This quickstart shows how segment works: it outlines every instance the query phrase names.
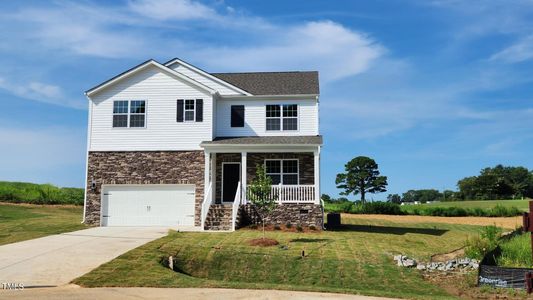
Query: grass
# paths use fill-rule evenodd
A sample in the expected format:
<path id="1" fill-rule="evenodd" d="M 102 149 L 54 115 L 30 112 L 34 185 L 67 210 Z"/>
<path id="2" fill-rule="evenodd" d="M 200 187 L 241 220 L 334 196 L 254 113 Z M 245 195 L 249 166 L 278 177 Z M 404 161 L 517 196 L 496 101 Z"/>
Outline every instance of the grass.
<path id="1" fill-rule="evenodd" d="M 480 200 L 478 201 L 464 201 L 442 202 L 437 202 L 428 204 L 412 205 L 406 205 L 402 206 L 402 210 L 407 211 L 411 211 L 418 207 L 418 208 L 431 207 L 458 207 L 466 209 L 474 209 L 478 208 L 483 209 L 489 209 L 493 208 L 498 205 L 508 208 L 515 207 L 523 211 L 528 211 L 529 200 Z"/>
<path id="2" fill-rule="evenodd" d="M 454 298 L 443 289 L 425 281 L 417 270 L 396 267 L 392 259 L 393 254 L 401 253 L 426 261 L 433 254 L 450 251 L 461 247 L 467 237 L 477 235 L 480 227 L 476 226 L 432 223 L 422 224 L 405 224 L 379 220 L 362 220 L 351 218 L 346 220 L 348 224 L 338 231 L 297 233 L 273 231 L 267 233 L 268 237 L 280 241 L 280 246 L 267 248 L 248 246 L 247 241 L 261 236 L 261 231 L 244 229 L 231 233 L 184 233 L 172 232 L 167 236 L 128 252 L 75 280 L 74 283 L 89 287 L 108 286 L 130 287 L 137 286 L 164 287 L 212 287 L 295 290 L 332 292 L 421 299 L 443 299 Z M 176 272 L 162 266 L 161 262 L 170 255 L 175 256 L 175 268 L 181 271 Z M 285 251 L 282 246 L 289 246 Z M 300 256 L 305 251 L 305 258 Z"/>
<path id="3" fill-rule="evenodd" d="M 50 184 L 39 184 L 23 182 L 16 182 L 0 181 L 0 202 L 17 203 L 42 204 L 78 205 L 83 205 L 84 195 L 84 189 L 80 188 L 69 188 L 65 187 L 61 188 Z"/>
<path id="4" fill-rule="evenodd" d="M 54 234 L 82 229 L 87 227 L 81 223 L 82 208 L 74 206 L 53 206 L 31 205 L 0 204 L 0 245 L 41 237 Z"/>
<path id="5" fill-rule="evenodd" d="M 529 268 L 533 267 L 531 248 L 531 233 L 524 233 L 526 234 L 521 234 L 511 238 L 511 239 L 500 244 L 501 251 L 501 255 L 497 259 L 497 264 L 502 266 L 511 267 L 516 267 Z"/>

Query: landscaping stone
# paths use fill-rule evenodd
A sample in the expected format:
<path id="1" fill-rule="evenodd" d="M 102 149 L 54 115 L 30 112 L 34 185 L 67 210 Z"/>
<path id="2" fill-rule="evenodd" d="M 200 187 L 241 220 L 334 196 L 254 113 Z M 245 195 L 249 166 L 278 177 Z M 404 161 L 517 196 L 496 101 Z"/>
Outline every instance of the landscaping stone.
<path id="1" fill-rule="evenodd" d="M 477 260 L 468 258 L 454 259 L 443 262 L 430 262 L 426 264 L 422 263 L 417 263 L 415 260 L 404 255 L 394 255 L 393 257 L 394 261 L 396 261 L 398 266 L 405 267 L 416 267 L 418 270 L 431 272 L 434 271 L 442 271 L 446 272 L 451 271 L 456 271 L 472 269 L 479 269 L 479 263 Z"/>

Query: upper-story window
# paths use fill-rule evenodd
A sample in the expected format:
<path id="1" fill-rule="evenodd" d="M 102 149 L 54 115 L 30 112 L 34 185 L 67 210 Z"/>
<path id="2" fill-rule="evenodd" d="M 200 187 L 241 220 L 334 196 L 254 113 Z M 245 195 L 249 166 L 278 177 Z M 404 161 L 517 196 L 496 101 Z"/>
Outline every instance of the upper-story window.
<path id="1" fill-rule="evenodd" d="M 203 122 L 203 99 L 177 99 L 177 122 Z"/>
<path id="2" fill-rule="evenodd" d="M 245 119 L 245 106 L 243 105 L 232 105 L 231 108 L 231 127 L 244 127 Z"/>
<path id="3" fill-rule="evenodd" d="M 293 131 L 298 130 L 298 105 L 294 104 L 287 104 L 283 105 L 266 105 L 266 131 Z"/>
<path id="4" fill-rule="evenodd" d="M 113 127 L 118 128 L 122 127 L 124 128 L 145 127 L 146 111 L 146 101 L 142 100 L 118 100 L 113 102 Z"/>

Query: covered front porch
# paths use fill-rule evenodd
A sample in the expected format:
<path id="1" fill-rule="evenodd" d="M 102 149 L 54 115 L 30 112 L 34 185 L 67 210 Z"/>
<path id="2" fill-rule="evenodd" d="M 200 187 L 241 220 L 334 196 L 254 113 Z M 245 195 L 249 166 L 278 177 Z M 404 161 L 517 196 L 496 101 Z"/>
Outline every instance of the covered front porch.
<path id="1" fill-rule="evenodd" d="M 202 204 L 202 224 L 204 224 L 209 210 L 212 205 L 232 206 L 232 227 L 234 228 L 237 211 L 240 205 L 245 205 L 249 203 L 250 196 L 246 187 L 254 180 L 258 165 L 264 165 L 268 176 L 273 180 L 271 196 L 279 205 L 288 204 L 311 204 L 320 205 L 320 191 L 319 187 L 320 173 L 320 146 L 322 142 L 321 136 L 315 137 L 262 137 L 230 138 L 201 143 L 205 154 L 205 198 Z"/>

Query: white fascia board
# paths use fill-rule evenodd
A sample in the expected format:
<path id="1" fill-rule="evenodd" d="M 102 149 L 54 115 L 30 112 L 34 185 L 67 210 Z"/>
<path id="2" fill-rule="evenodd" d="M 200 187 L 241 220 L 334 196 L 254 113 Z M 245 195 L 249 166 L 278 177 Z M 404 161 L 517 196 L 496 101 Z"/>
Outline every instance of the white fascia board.
<path id="1" fill-rule="evenodd" d="M 154 66 L 169 74 L 179 78 L 193 85 L 198 87 L 203 90 L 208 92 L 213 95 L 218 92 L 211 88 L 185 75 L 168 68 L 161 64 L 153 60 L 150 60 L 146 62 L 100 85 L 96 87 L 85 92 L 86 96 L 90 97 L 92 95 L 110 86 L 119 82 L 128 77 L 133 75 L 149 66 Z"/>
<path id="2" fill-rule="evenodd" d="M 291 145 L 287 144 L 280 145 L 270 144 L 259 144 L 247 145 L 243 144 L 235 145 L 237 144 L 227 145 L 202 144 L 199 146 L 212 153 L 231 153 L 252 152 L 250 153 L 274 152 L 278 153 L 283 152 L 313 152 L 320 148 L 321 145 L 315 144 L 304 144 L 306 145 L 298 144 Z"/>
<path id="3" fill-rule="evenodd" d="M 296 94 L 294 95 L 254 95 L 250 96 L 238 95 L 221 95 L 220 100 L 245 100 L 243 99 L 250 100 L 290 100 L 315 99 L 318 103 L 318 94 Z"/>
<path id="4" fill-rule="evenodd" d="M 234 90 L 239 93 L 249 96 L 253 95 L 252 94 L 233 85 L 206 72 L 177 58 L 175 58 L 170 61 L 164 64 L 167 68 L 176 63 L 177 63 L 188 69 L 193 71 L 205 77 L 229 88 L 230 89 Z"/>

